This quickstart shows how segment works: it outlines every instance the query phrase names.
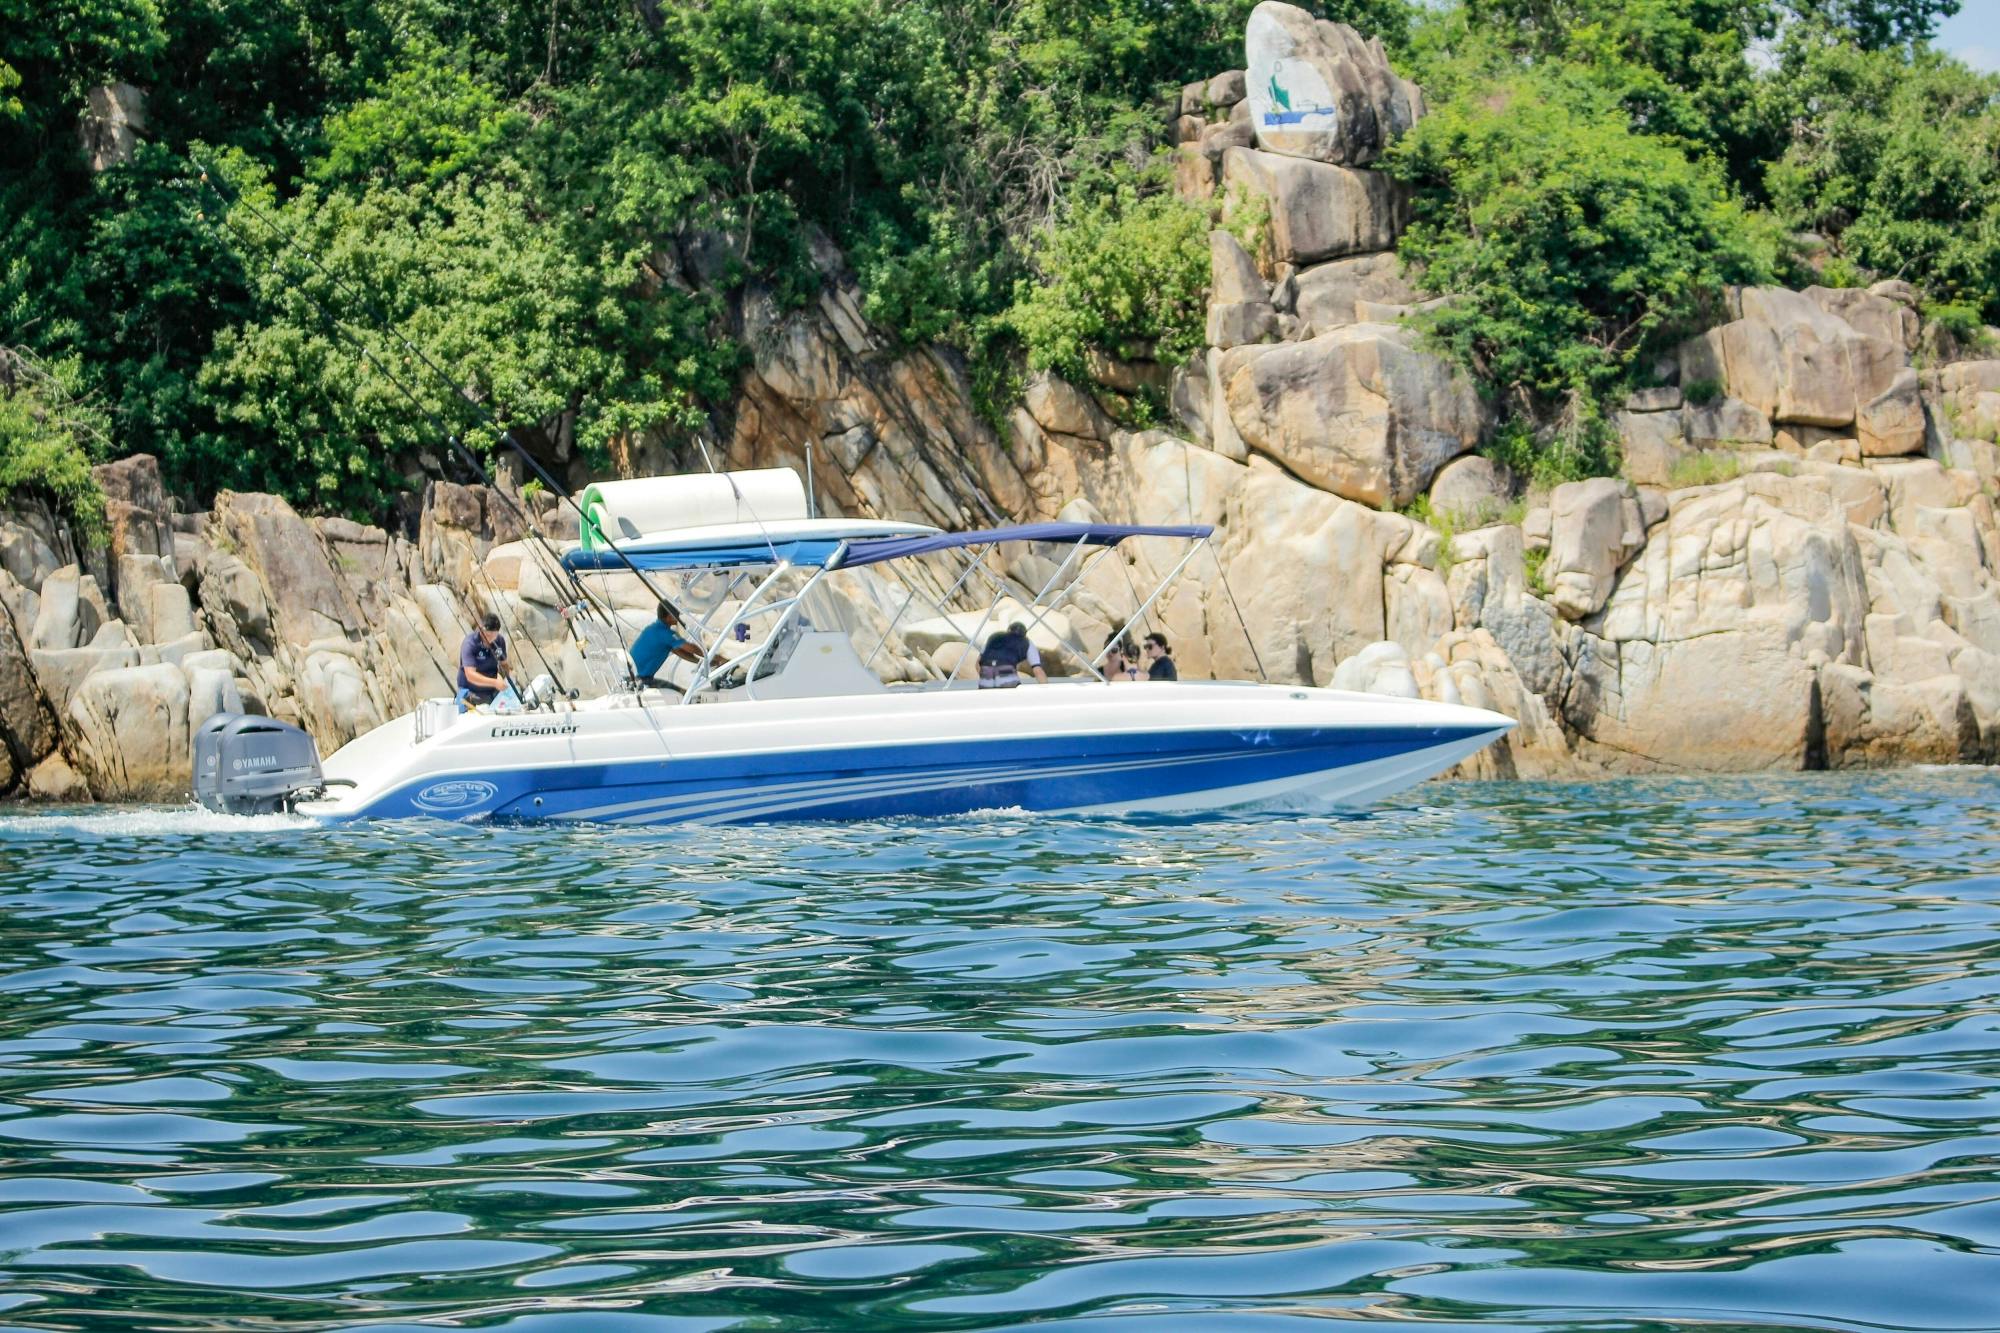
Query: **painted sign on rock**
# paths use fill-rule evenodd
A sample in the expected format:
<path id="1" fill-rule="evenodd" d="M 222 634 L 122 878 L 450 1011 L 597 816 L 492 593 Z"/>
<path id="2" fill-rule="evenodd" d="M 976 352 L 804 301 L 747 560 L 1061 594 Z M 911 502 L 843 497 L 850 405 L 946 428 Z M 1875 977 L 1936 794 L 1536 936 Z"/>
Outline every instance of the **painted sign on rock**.
<path id="1" fill-rule="evenodd" d="M 1260 3 L 1252 13 L 1246 27 L 1246 92 L 1260 144 L 1268 150 L 1318 157 L 1319 142 L 1339 135 L 1339 111 L 1334 94 L 1322 72 L 1309 60 L 1288 13 L 1294 7 Z"/>
<path id="2" fill-rule="evenodd" d="M 1380 45 L 1343 24 L 1317 19 L 1299 7 L 1276 0 L 1262 0 L 1250 14 L 1246 27 L 1246 93 L 1258 147 L 1265 151 L 1349 166 L 1367 165 L 1421 113 L 1421 93 L 1394 74 Z"/>

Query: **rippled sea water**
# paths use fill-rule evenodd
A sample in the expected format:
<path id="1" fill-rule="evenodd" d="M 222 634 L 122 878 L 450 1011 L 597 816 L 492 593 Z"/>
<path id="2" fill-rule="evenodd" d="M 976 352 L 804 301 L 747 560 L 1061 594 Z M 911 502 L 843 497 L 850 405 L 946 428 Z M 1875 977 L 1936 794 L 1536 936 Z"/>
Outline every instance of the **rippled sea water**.
<path id="1" fill-rule="evenodd" d="M 0 1326 L 40 1329 L 499 1328 L 528 1331 L 962 1328 L 1320 1330 L 1366 1320 L 1460 1329 L 2000 1329 L 2000 775 L 1960 770 L 1851 777 L 1423 787 L 1411 807 L 1357 819 L 1283 812 L 1175 823 L 1026 818 L 673 831 L 390 824 L 334 831 L 169 810 L 0 816 Z"/>

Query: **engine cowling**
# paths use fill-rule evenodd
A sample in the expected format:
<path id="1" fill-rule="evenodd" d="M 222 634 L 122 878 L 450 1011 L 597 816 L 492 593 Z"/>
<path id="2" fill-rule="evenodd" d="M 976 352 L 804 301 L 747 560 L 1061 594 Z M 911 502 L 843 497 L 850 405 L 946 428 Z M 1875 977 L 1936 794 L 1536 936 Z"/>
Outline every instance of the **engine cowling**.
<path id="1" fill-rule="evenodd" d="M 195 731 L 193 748 L 195 798 L 207 809 L 229 814 L 260 814 L 284 811 L 293 799 L 320 791 L 324 782 L 319 756 L 311 737 L 300 728 L 276 719 L 254 715 L 224 712 L 213 715 Z"/>

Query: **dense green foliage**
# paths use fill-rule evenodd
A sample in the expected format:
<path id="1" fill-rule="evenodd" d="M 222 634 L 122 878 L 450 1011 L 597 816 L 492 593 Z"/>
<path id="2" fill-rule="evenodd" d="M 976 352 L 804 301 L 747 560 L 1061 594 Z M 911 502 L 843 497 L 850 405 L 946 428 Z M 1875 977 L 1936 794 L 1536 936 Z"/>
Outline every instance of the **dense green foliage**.
<path id="1" fill-rule="evenodd" d="M 597 458 L 623 435 L 693 440 L 727 404 L 739 362 L 725 298 L 746 281 L 802 303 L 822 279 L 816 238 L 831 237 L 860 277 L 871 317 L 907 341 L 957 347 L 989 389 L 1031 364 L 1082 377 L 1093 355 L 1181 357 L 1199 345 L 1209 215 L 1171 199 L 1157 165 L 1174 87 L 1239 64 L 1247 0 L 222 0 L 0 0 L 0 345 L 25 347 L 103 421 L 88 449 L 158 454 L 177 490 L 270 487 L 308 505 L 377 517 L 452 433 L 485 440 L 476 403 L 546 458 Z M 1421 193 L 1406 256 L 1432 286 L 1461 293 L 1433 331 L 1506 404 L 1517 452 L 1573 468 L 1602 465 L 1601 406 L 1656 346 L 1699 317 L 1723 282 L 1792 272 L 1770 238 L 1807 227 L 1827 237 L 1831 278 L 1905 275 L 1944 309 L 2000 317 L 2000 199 L 1994 83 L 1922 47 L 1951 0 L 1465 0 L 1443 9 L 1402 0 L 1325 0 L 1311 7 L 1377 35 L 1428 90 L 1434 113 L 1395 156 Z M 77 130 L 93 88 L 117 80 L 147 88 L 145 133 L 131 161 L 93 173 Z M 65 496 L 86 447 L 53 451 L 16 428 L 0 439 L 5 475 Z"/>
<path id="2" fill-rule="evenodd" d="M 1785 99 L 1812 129 L 1795 137 L 1768 175 L 1773 204 L 1790 222 L 1827 235 L 1838 255 L 1856 270 L 1909 279 L 1939 303 L 1968 307 L 2000 323 L 2000 77 L 1978 75 L 1929 51 L 1911 57 L 1835 43 L 1798 41 L 1783 49 L 1781 64 Z"/>
<path id="3" fill-rule="evenodd" d="M 1449 101 L 1396 146 L 1395 167 L 1420 187 L 1415 219 L 1398 247 L 1405 263 L 1421 271 L 1428 286 L 1457 297 L 1428 318 L 1431 338 L 1503 395 L 1512 418 L 1550 426 L 1541 451 L 1557 474 L 1593 470 L 1609 463 L 1601 404 L 1626 379 L 1639 355 L 1692 331 L 1691 321 L 1726 283 L 1769 280 L 1775 250 L 1731 197 L 1721 171 L 1707 159 L 1689 157 L 1667 140 L 1630 131 L 1609 95 L 1592 84 L 1523 72 L 1475 97 Z"/>
<path id="4" fill-rule="evenodd" d="M 1159 90 L 1233 64 L 1251 0 L 1027 0 L 1002 8 L 960 0 L 710 0 L 700 5 L 611 0 L 446 5 L 442 0 L 196 0 L 171 6 L 112 0 L 0 0 L 0 62 L 20 78 L 14 129 L 0 148 L 0 246 L 24 259 L 0 277 L 0 337 L 79 357 L 112 411 L 118 448 L 156 452 L 181 490 L 264 485 L 320 506 L 372 513 L 444 430 L 475 432 L 476 416 L 404 360 L 402 338 L 450 369 L 456 387 L 551 456 L 571 441 L 588 453 L 622 431 L 687 436 L 724 402 L 737 359 L 715 295 L 740 278 L 803 301 L 819 278 L 810 257 L 817 231 L 841 243 L 863 280 L 872 315 L 910 341 L 944 341 L 991 360 L 1017 354 L 1008 309 L 1040 257 L 1075 251 L 1046 229 L 1097 225 L 1118 188 L 1139 188 L 1160 131 Z M 149 86 L 149 139 L 132 163 L 92 176 L 74 133 L 88 88 L 114 78 Z M 225 209 L 198 188 L 183 154 L 194 147 L 247 202 Z M 1392 33 L 1406 18 L 1402 0 L 1359 0 L 1342 12 Z M 708 284 L 690 292 L 680 269 L 693 253 Z"/>
<path id="5" fill-rule="evenodd" d="M 1616 462 L 1607 409 L 1667 345 L 1714 316 L 1724 284 L 1755 281 L 1846 282 L 1905 276 L 1952 309 L 2000 317 L 1994 82 L 1920 45 L 1957 1 L 1806 0 L 1783 8 L 1766 0 L 1467 0 L 1418 29 L 1414 71 L 1432 93 L 1433 111 L 1392 153 L 1389 167 L 1418 185 L 1417 219 L 1399 251 L 1428 287 L 1456 297 L 1427 320 L 1433 342 L 1475 373 L 1502 408 L 1495 453 L 1548 478 L 1604 470 Z M 1812 265 L 1788 246 L 1786 233 L 1816 231 L 1827 243 Z M 1752 61 L 1755 44 L 1775 40 L 1779 59 L 1767 70 Z"/>
<path id="6" fill-rule="evenodd" d="M 1063 225 L 1046 232 L 1032 258 L 1041 277 L 1021 280 L 1018 300 L 1004 318 L 1023 343 L 1030 369 L 1055 369 L 1077 383 L 1089 382 L 1089 355 L 1094 351 L 1179 364 L 1202 347 L 1209 280 L 1208 209 L 1184 203 L 1167 190 L 1141 195 L 1129 186 L 1081 209 Z"/>
<path id="7" fill-rule="evenodd" d="M 87 535 L 100 529 L 104 503 L 89 469 L 93 462 L 102 460 L 105 444 L 103 416 L 78 396 L 75 365 L 46 366 L 19 349 L 0 347 L 0 503 L 15 496 L 51 501 Z"/>

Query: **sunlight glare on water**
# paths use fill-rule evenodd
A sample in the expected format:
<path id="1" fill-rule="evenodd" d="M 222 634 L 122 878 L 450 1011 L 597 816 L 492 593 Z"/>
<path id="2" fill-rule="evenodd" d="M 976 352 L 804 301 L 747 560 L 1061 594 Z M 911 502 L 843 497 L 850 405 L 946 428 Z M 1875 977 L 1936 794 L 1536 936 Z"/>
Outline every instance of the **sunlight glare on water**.
<path id="1" fill-rule="evenodd" d="M 382 824 L 337 829 L 164 810 L 8 813 L 0 836 L 0 1327 L 39 1329 L 492 1328 L 537 1333 L 718 1329 L 1318 1329 L 1364 1320 L 1442 1329 L 2000 1330 L 2000 780 L 1980 770 L 1875 775 L 1423 787 L 1412 806 L 1358 819 L 1271 811 L 1192 821 L 1058 820 L 1008 813 L 952 821 L 653 830 Z"/>

